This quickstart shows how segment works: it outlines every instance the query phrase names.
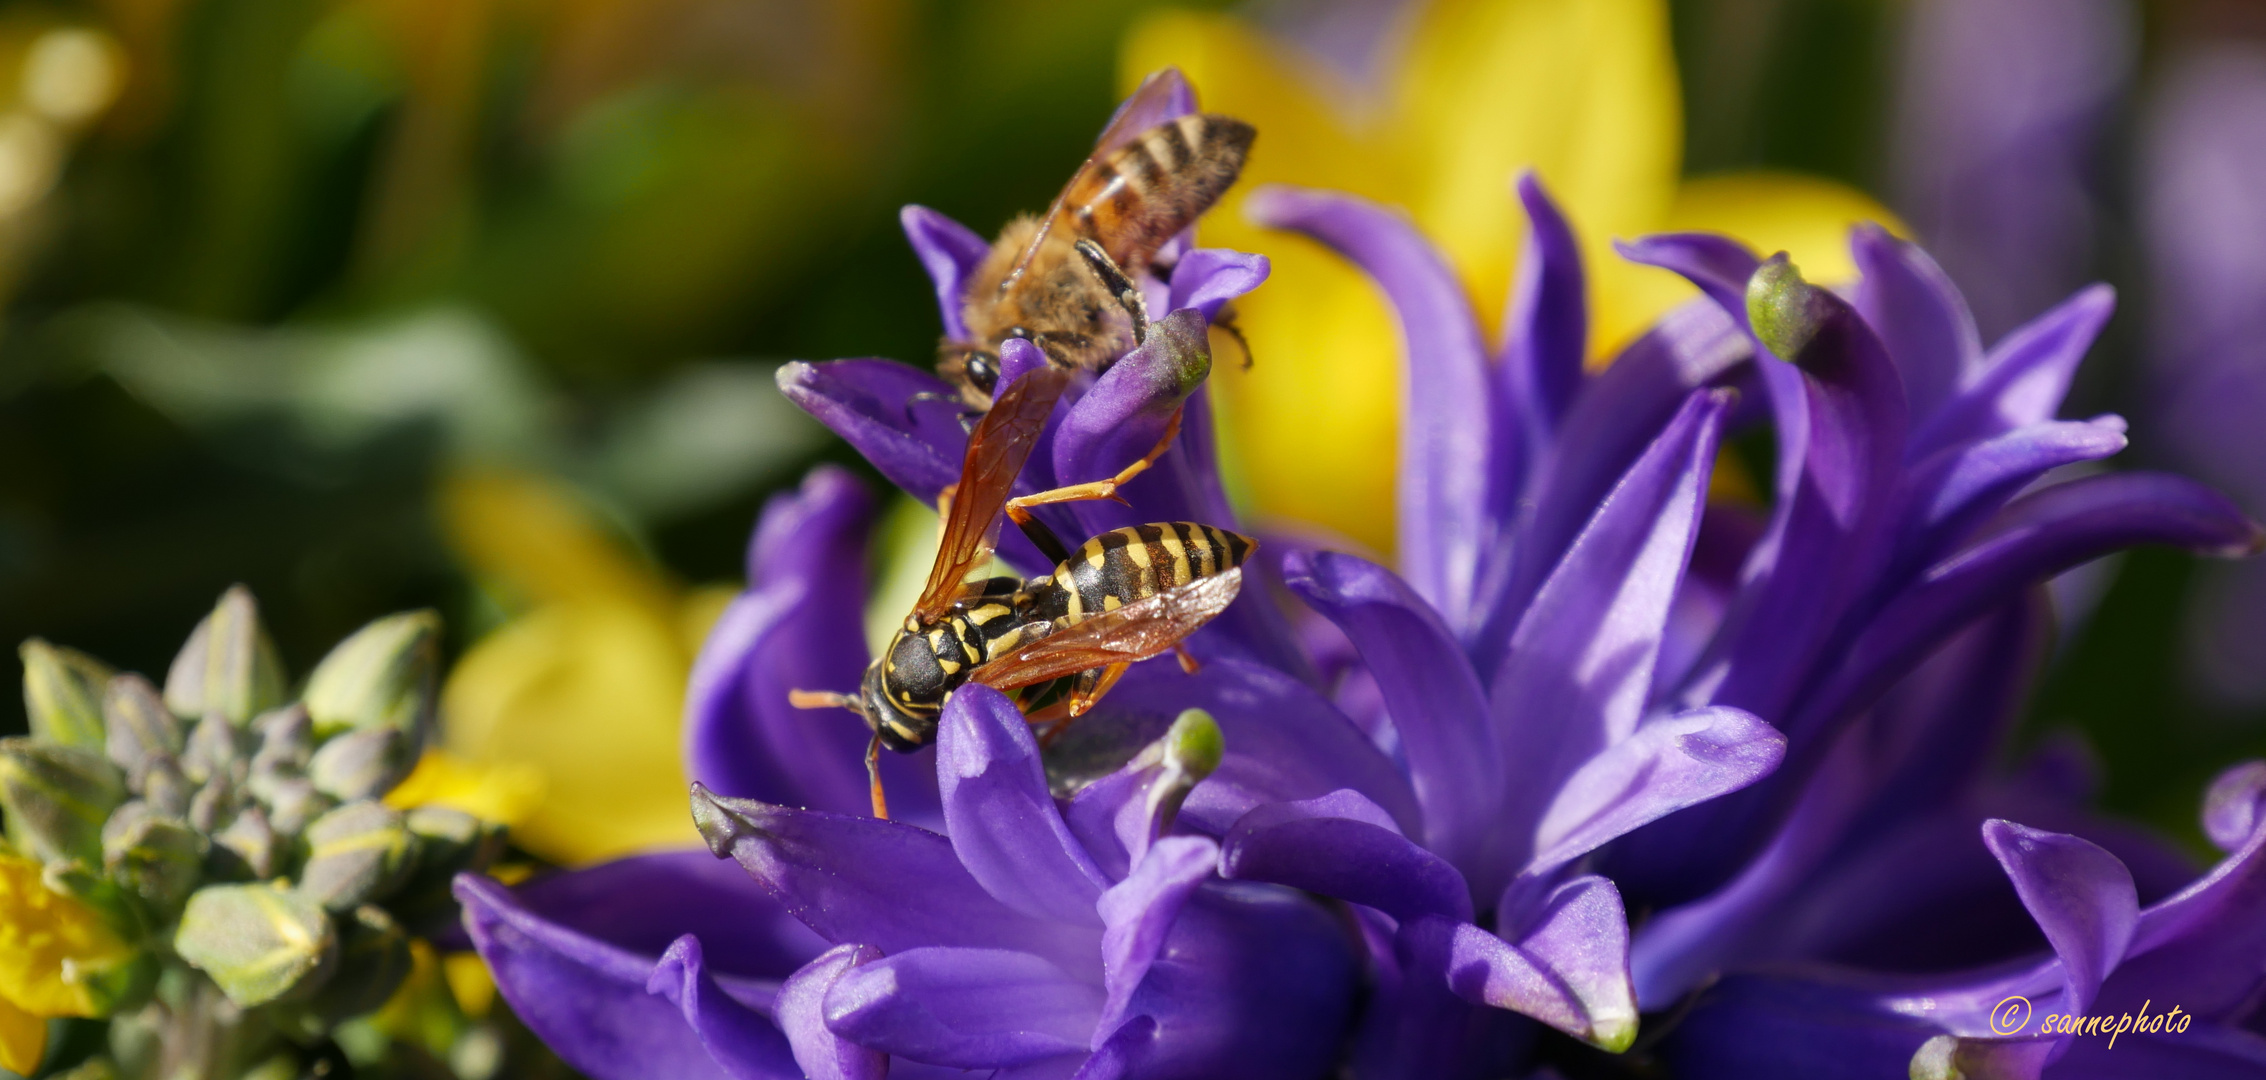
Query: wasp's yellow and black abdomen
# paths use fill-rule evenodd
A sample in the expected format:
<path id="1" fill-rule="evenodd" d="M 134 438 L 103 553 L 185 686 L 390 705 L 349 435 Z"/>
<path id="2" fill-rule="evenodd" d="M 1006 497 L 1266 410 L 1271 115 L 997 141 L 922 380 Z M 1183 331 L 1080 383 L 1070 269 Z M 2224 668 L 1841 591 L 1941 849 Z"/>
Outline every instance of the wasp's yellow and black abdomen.
<path id="1" fill-rule="evenodd" d="M 1173 522 L 1124 527 L 1093 537 L 1056 568 L 1053 576 L 1054 592 L 1063 610 L 1047 613 L 1069 624 L 1240 566 L 1255 545 L 1253 541 L 1234 532 L 1199 523 Z"/>

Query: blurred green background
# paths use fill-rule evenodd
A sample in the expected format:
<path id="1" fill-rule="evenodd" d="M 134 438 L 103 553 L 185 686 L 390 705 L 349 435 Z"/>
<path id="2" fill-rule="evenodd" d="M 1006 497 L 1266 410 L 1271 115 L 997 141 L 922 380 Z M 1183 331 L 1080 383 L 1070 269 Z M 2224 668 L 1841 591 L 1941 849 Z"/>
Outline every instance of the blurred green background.
<path id="1" fill-rule="evenodd" d="M 1153 3 L 1026 0 L 111 0 L 0 6 L 0 640 L 40 635 L 142 671 L 161 672 L 182 635 L 229 582 L 249 583 L 295 671 L 370 617 L 411 606 L 439 607 L 459 651 L 523 602 L 452 550 L 435 491 L 469 463 L 558 478 L 671 580 L 732 581 L 760 500 L 820 458 L 855 462 L 773 393 L 770 370 L 784 359 L 879 355 L 925 364 L 936 336 L 932 293 L 897 229 L 897 207 L 918 201 L 985 231 L 1051 197 L 1112 108 L 1120 36 Z M 1902 211 L 1894 156 L 1900 56 L 1913 6 L 1893 0 L 1681 0 L 1670 6 L 1684 99 L 1686 172 L 1770 166 L 1840 178 Z M 2062 645 L 2031 729 L 2076 722 L 2104 754 L 2110 805 L 2189 831 L 2200 779 L 2235 756 L 2266 751 L 2257 717 L 2192 692 L 2180 672 L 2180 608 L 2194 574 L 2186 559 L 2149 552 L 2122 560 L 2084 634 Z M 2193 3 L 2139 9 L 2131 56 L 2090 150 L 2095 238 L 2069 273 L 2123 285 L 2128 304 L 2087 368 L 2069 415 L 2141 410 L 2130 104 L 2167 50 L 2199 37 L 2254 32 L 2250 5 Z M 1361 5 L 1267 2 L 1235 8 L 1278 29 Z M 2142 424 L 2127 463 L 2162 464 Z M 22 730 L 19 702 L 0 705 L 0 730 Z"/>

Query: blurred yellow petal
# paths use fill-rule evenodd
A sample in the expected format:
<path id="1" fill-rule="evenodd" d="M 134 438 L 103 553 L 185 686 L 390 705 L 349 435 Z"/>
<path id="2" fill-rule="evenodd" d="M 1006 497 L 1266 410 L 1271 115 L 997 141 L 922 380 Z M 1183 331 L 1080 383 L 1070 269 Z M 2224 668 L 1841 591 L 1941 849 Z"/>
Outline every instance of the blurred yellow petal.
<path id="1" fill-rule="evenodd" d="M 35 1017 L 96 1016 L 101 1012 L 98 993 L 91 983 L 130 964 L 137 955 L 91 908 L 72 898 L 50 891 L 42 882 L 39 862 L 12 852 L 0 851 L 0 998 Z"/>
<path id="2" fill-rule="evenodd" d="M 1426 8 L 1404 62 L 1397 119 L 1421 178 L 1409 209 L 1462 275 L 1481 317 L 1492 329 L 1507 296 L 1525 224 L 1510 187 L 1519 171 L 1534 167 L 1571 220 L 1592 270 L 1593 339 L 1611 339 L 1630 318 L 1618 296 L 1620 272 L 1610 266 L 1610 239 L 1651 230 L 1674 196 L 1681 155 L 1680 101 L 1665 6 L 1660 0 L 1443 0 Z"/>
<path id="3" fill-rule="evenodd" d="M 598 597 L 664 611 L 670 603 L 667 586 L 608 534 L 552 480 L 500 470 L 465 470 L 447 479 L 441 493 L 441 509 L 450 542 L 476 573 L 501 582 L 530 602 L 569 601 Z"/>
<path id="4" fill-rule="evenodd" d="M 1763 255 L 1785 250 L 1810 281 L 1835 285 L 1853 281 L 1858 273 L 1848 248 L 1848 229 L 1861 222 L 1878 222 L 1897 235 L 1910 236 L 1908 228 L 1885 207 L 1860 191 L 1826 179 L 1786 173 L 1735 173 L 1698 178 L 1684 183 L 1663 227 L 1668 231 L 1715 231 L 1738 238 Z"/>
<path id="5" fill-rule="evenodd" d="M 496 986 L 486 965 L 476 953 L 465 952 L 448 954 L 441 959 L 442 970 L 452 995 L 459 1006 L 467 1015 L 477 1018 L 485 1016 L 492 1006 L 496 993 Z"/>
<path id="6" fill-rule="evenodd" d="M 1390 504 L 1399 394 L 1396 335 L 1385 304 L 1360 273 L 1315 244 L 1252 226 L 1242 215 L 1241 198 L 1256 185 L 1277 182 L 1337 189 L 1396 204 L 1408 201 L 1409 163 L 1346 115 L 1360 104 L 1322 68 L 1231 16 L 1170 12 L 1149 17 L 1132 30 L 1121 54 L 1120 80 L 1130 86 L 1159 68 L 1177 64 L 1197 88 L 1204 108 L 1251 121 L 1260 131 L 1243 179 L 1201 226 L 1203 243 L 1267 253 L 1274 264 L 1268 285 L 1236 302 L 1237 322 L 1249 342 L 1255 364 L 1247 373 L 1234 353 L 1218 350 L 1213 384 L 1220 393 L 1223 435 L 1233 440 L 1232 458 L 1252 480 L 1259 514 L 1292 517 L 1330 527 L 1384 552 L 1392 548 L 1393 520 L 1374 508 Z M 1373 130 L 1387 118 L 1360 117 Z"/>
<path id="7" fill-rule="evenodd" d="M 690 663 L 673 623 L 639 606 L 598 600 L 544 605 L 485 638 L 465 654 L 443 693 L 447 749 L 473 761 L 533 767 L 544 777 L 544 798 L 514 833 L 522 846 L 564 863 L 585 863 L 656 846 L 687 846 L 699 841 L 691 825 L 679 748 L 682 694 Z"/>
<path id="8" fill-rule="evenodd" d="M 0 1068 L 20 1076 L 31 1076 L 44 1058 L 47 1039 L 47 1021 L 13 1005 L 5 997 L 0 997 Z"/>
<path id="9" fill-rule="evenodd" d="M 457 809 L 488 821 L 516 827 L 524 823 L 542 802 L 546 784 L 542 771 L 529 764 L 508 762 L 479 764 L 437 748 L 425 752 L 412 774 L 385 796 L 386 803 L 399 809 L 432 804 Z"/>

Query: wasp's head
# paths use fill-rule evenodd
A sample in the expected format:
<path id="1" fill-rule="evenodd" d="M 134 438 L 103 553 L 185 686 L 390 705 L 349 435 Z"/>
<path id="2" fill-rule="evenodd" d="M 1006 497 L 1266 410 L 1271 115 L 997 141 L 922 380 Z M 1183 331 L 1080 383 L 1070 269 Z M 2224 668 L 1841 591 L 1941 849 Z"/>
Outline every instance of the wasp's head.
<path id="1" fill-rule="evenodd" d="M 941 670 L 937 671 L 938 686 L 932 690 L 916 677 L 907 685 L 905 668 L 893 668 L 893 661 L 904 653 L 917 651 L 930 669 L 936 668 L 934 657 L 921 647 L 921 639 L 900 633 L 887 654 L 870 664 L 860 684 L 858 710 L 886 748 L 903 753 L 911 753 L 934 741 L 944 691 L 941 685 Z"/>

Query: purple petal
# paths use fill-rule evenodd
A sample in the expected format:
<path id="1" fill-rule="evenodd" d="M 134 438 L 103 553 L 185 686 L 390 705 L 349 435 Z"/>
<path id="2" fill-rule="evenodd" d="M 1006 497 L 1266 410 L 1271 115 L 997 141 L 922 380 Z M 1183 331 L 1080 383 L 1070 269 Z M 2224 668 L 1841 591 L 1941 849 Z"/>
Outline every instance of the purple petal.
<path id="1" fill-rule="evenodd" d="M 1128 1019 L 1108 1035 L 1070 1080 L 1125 1080 L 1133 1075 L 1152 1054 L 1158 1041 L 1158 1023 L 1154 1018 L 1144 1015 Z"/>
<path id="2" fill-rule="evenodd" d="M 892 955 L 927 945 L 1018 949 L 1039 953 L 1075 971 L 1098 973 L 1092 931 L 1027 916 L 994 899 L 960 863 L 948 839 L 898 822 L 801 810 L 717 796 L 694 784 L 693 815 L 717 856 L 728 855 L 800 920 L 828 941 L 869 943 Z"/>
<path id="3" fill-rule="evenodd" d="M 1405 776 L 1344 714 L 1309 685 L 1272 668 L 1233 659 L 1208 660 L 1196 675 L 1184 674 L 1170 658 L 1134 666 L 1093 717 L 1072 727 L 1054 749 L 1064 753 L 1079 739 L 1115 728 L 1111 741 L 1139 747 L 1161 736 L 1184 708 L 1200 708 L 1211 714 L 1221 729 L 1227 752 L 1219 769 L 1192 790 L 1178 817 L 1182 827 L 1219 836 L 1248 810 L 1263 803 L 1313 798 L 1342 788 L 1355 790 L 1386 810 L 1404 831 L 1421 833 L 1422 816 Z M 1081 731 L 1106 713 L 1106 723 Z"/>
<path id="4" fill-rule="evenodd" d="M 1454 993 L 1444 975 L 1446 922 L 1428 919 L 1424 933 L 1396 933 L 1390 952 L 1382 956 L 1376 983 L 1356 1037 L 1351 1074 L 1364 1080 L 1478 1080 L 1516 1074 L 1542 1029 L 1509 1011 L 1476 1006 Z"/>
<path id="5" fill-rule="evenodd" d="M 836 1034 L 872 1049 L 932 1064 L 974 1069 L 1011 1066 L 1087 1050 L 1103 1000 L 1102 991 L 1041 957 L 1014 950 L 920 946 L 845 971 L 825 995 L 826 1023 Z"/>
<path id="6" fill-rule="evenodd" d="M 1524 493 L 1515 542 L 1491 551 L 1479 608 L 1489 614 L 1468 648 L 1483 680 L 1491 681 L 1510 636 L 1534 595 L 1612 489 L 1677 414 L 1692 391 L 1727 378 L 1753 351 L 1748 337 L 1713 302 L 1697 299 L 1675 309 L 1589 381 L 1558 428 L 1556 444 L 1535 470 L 1535 489 Z"/>
<path id="7" fill-rule="evenodd" d="M 1728 392 L 1701 390 L 1688 397 L 1683 408 L 1611 493 L 1528 608 L 1491 692 L 1495 721 L 1508 767 L 1511 804 L 1497 831 L 1515 866 L 1530 857 L 1533 829 L 1562 779 L 1596 754 L 1633 733 L 1651 686 L 1652 671 L 1674 595 L 1698 525 L 1720 420 L 1731 401 Z"/>
<path id="8" fill-rule="evenodd" d="M 2104 284 L 2086 288 L 2009 334 L 1988 353 L 1981 377 L 1965 387 L 1932 416 L 1925 418 L 1915 435 L 1910 452 L 1915 460 L 1961 442 L 1991 437 L 2016 428 L 2054 418 L 2079 363 L 2115 308 L 2115 291 Z"/>
<path id="9" fill-rule="evenodd" d="M 817 957 L 789 978 L 780 989 L 775 1006 L 776 1017 L 792 1048 L 794 1059 L 809 1080 L 885 1080 L 890 1071 L 887 1056 L 843 1038 L 826 1027 L 823 1006 L 825 995 L 846 972 L 880 959 L 881 951 L 869 945 L 842 944 Z"/>
<path id="10" fill-rule="evenodd" d="M 2251 761 L 2230 768 L 2213 781 L 2206 795 L 2202 818 L 2204 832 L 2222 851 L 2232 853 L 2247 843 L 2266 819 L 2266 771 L 2266 761 Z"/>
<path id="11" fill-rule="evenodd" d="M 1517 952 L 1539 964 L 1575 1002 L 1589 1029 L 1584 1038 L 1613 1050 L 1627 1046 L 1635 1034 L 1637 1011 L 1629 965 L 1629 926 L 1619 893 L 1610 880 L 1592 874 L 1567 880 L 1541 898 L 1540 904 L 1514 913 L 1507 903 L 1498 907 L 1498 935 L 1514 943 Z"/>
<path id="12" fill-rule="evenodd" d="M 1340 791 L 1317 799 L 1260 806 L 1238 820 L 1226 837 L 1219 867 L 1224 877 L 1275 883 L 1374 907 L 1403 922 L 1429 915 L 1465 923 L 1472 919 L 1470 887 L 1452 865 L 1402 836 L 1381 809 L 1352 791 Z"/>
<path id="13" fill-rule="evenodd" d="M 1927 417 L 1982 370 L 1983 351 L 1972 316 L 1962 295 L 1932 258 L 1914 244 L 1895 238 L 1878 225 L 1867 223 L 1852 229 L 1850 245 L 1861 275 L 1853 303 L 1881 339 L 1902 377 L 1912 417 Z"/>
<path id="14" fill-rule="evenodd" d="M 1532 169 L 1521 173 L 1515 186 L 1530 223 L 1510 301 L 1500 375 L 1518 432 L 1498 432 L 1498 437 L 1523 437 L 1523 451 L 1511 460 L 1535 463 L 1551 440 L 1582 384 L 1588 332 L 1584 274 L 1578 240 Z"/>
<path id="15" fill-rule="evenodd" d="M 862 622 L 867 534 L 873 500 L 849 473 L 829 465 L 813 471 L 799 491 L 771 499 L 749 547 L 750 591 L 735 599 L 711 630 L 693 667 L 686 698 L 686 757 L 690 775 L 724 794 L 854 813 L 869 804 L 862 757 L 869 734 L 854 714 L 844 710 L 801 710 L 787 703 L 791 689 L 854 691 L 866 662 Z M 901 813 L 916 820 L 934 820 L 933 770 L 913 760 L 894 760 L 885 764 L 884 781 Z"/>
<path id="16" fill-rule="evenodd" d="M 900 211 L 900 220 L 908 239 L 924 269 L 932 279 L 939 305 L 945 339 L 956 341 L 968 340 L 969 334 L 963 318 L 966 284 L 992 246 L 977 234 L 939 212 L 917 205 L 907 205 Z"/>
<path id="17" fill-rule="evenodd" d="M 1606 882 L 1603 893 L 1586 886 L 1572 891 L 1544 925 L 1554 931 L 1543 943 L 1571 945 L 1575 958 L 1586 962 L 1594 951 L 1620 949 L 1618 989 L 1610 972 L 1554 970 L 1547 962 L 1477 926 L 1429 916 L 1404 924 L 1400 932 L 1412 958 L 1411 977 L 1422 977 L 1426 971 L 1443 974 L 1450 988 L 1467 1002 L 1518 1012 L 1572 1035 L 1615 1051 L 1626 1048 L 1635 1035 L 1636 1014 L 1626 975 L 1626 927 L 1613 932 L 1600 916 L 1599 898 L 1609 901 L 1611 919 L 1620 919 L 1618 900 Z M 1561 939 L 1555 927 L 1575 934 L 1575 925 L 1605 937 L 1586 946 Z"/>
<path id="18" fill-rule="evenodd" d="M 2123 957 L 2138 920 L 2138 899 L 2132 876 L 2121 862 L 2097 845 L 2070 835 L 2035 830 L 1996 818 L 1983 824 L 1982 838 L 2005 869 L 2027 909 L 2037 921 L 2063 964 L 2071 1011 L 2083 1013 L 2107 976 Z"/>
<path id="19" fill-rule="evenodd" d="M 1467 621 L 1481 557 L 1504 529 L 1509 510 L 1509 477 L 1492 460 L 1495 423 L 1488 360 L 1475 315 L 1451 268 L 1404 216 L 1352 196 L 1272 185 L 1253 192 L 1246 201 L 1246 213 L 1260 225 L 1298 232 L 1329 246 L 1368 273 L 1386 295 L 1399 319 L 1405 357 L 1405 414 L 1426 422 L 1402 424 L 1398 488 L 1398 551 L 1405 578 L 1454 625 Z"/>
<path id="20" fill-rule="evenodd" d="M 1197 111 L 1196 92 L 1178 68 L 1169 66 L 1146 77 L 1141 87 L 1118 106 L 1097 142 L 1093 156 L 1101 156 L 1157 125 Z M 1154 92 L 1157 83 L 1162 85 L 1162 93 Z"/>
<path id="21" fill-rule="evenodd" d="M 712 1058 L 737 1080 L 799 1080 L 802 1073 L 783 1033 L 772 1020 L 726 992 L 704 966 L 700 939 L 688 933 L 676 941 L 652 970 L 646 986 L 649 993 L 666 999 L 680 1008 L 684 1022 L 692 1028 Z"/>
<path id="22" fill-rule="evenodd" d="M 653 961 L 567 929 L 521 908 L 503 885 L 472 875 L 459 875 L 454 888 L 475 946 L 516 1016 L 572 1067 L 599 1080 L 632 1080 L 657 1074 L 693 1078 L 732 1078 L 709 1054 L 674 1004 L 645 992 Z"/>
<path id="23" fill-rule="evenodd" d="M 1630 261 L 1669 270 L 1690 280 L 1744 330 L 1747 326 L 1746 305 L 1747 284 L 1762 262 L 1751 250 L 1734 239 L 1710 233 L 1653 234 L 1631 242 L 1615 242 L 1616 251 Z"/>
<path id="24" fill-rule="evenodd" d="M 2125 959 L 2103 989 L 2096 1008 L 2128 1010 L 2146 998 L 2175 1003 L 2203 1018 L 2230 1022 L 2255 1010 L 2266 975 L 2266 923 L 2256 916 L 2266 905 L 2266 829 L 2254 830 L 2242 847 L 2185 889 L 2143 911 Z"/>
<path id="25" fill-rule="evenodd" d="M 1915 468 L 1911 489 L 1924 502 L 1901 547 L 1900 560 L 1924 563 L 1943 557 L 2012 496 L 2055 467 L 2112 456 L 2126 446 L 2123 419 L 2111 416 L 2088 421 L 2048 421 L 2027 425 L 1995 437 L 1967 442 L 1948 448 Z"/>
<path id="26" fill-rule="evenodd" d="M 794 362 L 781 366 L 777 377 L 782 394 L 855 447 L 884 477 L 925 503 L 933 505 L 939 492 L 959 479 L 966 436 L 959 423 L 961 410 L 956 392 L 947 383 L 905 364 L 879 359 L 850 359 L 818 363 Z M 920 395 L 937 395 L 936 399 L 914 401 Z"/>
<path id="27" fill-rule="evenodd" d="M 1676 1078 L 1694 1080 L 1815 1080 L 1822 1077 L 1904 1077 L 1915 1052 L 1937 1032 L 1923 1019 L 1898 1014 L 1882 1006 L 1874 992 L 1788 979 L 1733 975 L 1718 982 L 1699 998 L 1663 1043 L 1659 1052 Z"/>
<path id="28" fill-rule="evenodd" d="M 1167 310 L 1195 309 L 1207 323 L 1216 318 L 1223 305 L 1260 287 L 1269 275 L 1272 265 L 1265 255 L 1251 254 L 1220 248 L 1197 248 L 1187 253 L 1173 266 Z"/>
<path id="29" fill-rule="evenodd" d="M 1647 823 L 1684 808 L 1745 787 L 1775 769 L 1784 754 L 1786 740 L 1776 729 L 1750 714 L 1731 708 L 1699 708 L 1647 721 L 1633 733 L 1582 765 L 1563 785 L 1536 830 L 1536 853 L 1524 872 L 1543 874 Z"/>
<path id="30" fill-rule="evenodd" d="M 2175 1077 L 2179 1080 L 2253 1080 L 2266 1075 L 2266 1037 L 2236 1028 L 2194 1024 L 2190 1031 L 2154 1034 L 2129 1033 L 2116 1037 L 2113 1048 L 2105 1038 L 2070 1039 L 2070 1051 L 2055 1063 L 2047 1075 L 2053 1080 L 2155 1080 Z M 2148 1014 L 2150 1019 L 2166 1013 L 2160 1006 Z"/>
<path id="31" fill-rule="evenodd" d="M 1425 839 L 1431 848 L 1477 879 L 1474 887 L 1491 892 L 1503 882 L 1507 867 L 1482 868 L 1480 858 L 1486 836 L 1495 829 L 1504 794 L 1503 761 L 1495 746 L 1484 691 L 1452 635 L 1436 613 L 1391 571 L 1351 555 L 1323 552 L 1285 556 L 1285 579 L 1292 591 L 1345 632 L 1376 681 L 1394 725 L 1425 820 Z"/>
<path id="32" fill-rule="evenodd" d="M 939 730 L 937 766 L 946 828 L 962 865 L 995 899 L 1025 914 L 1059 922 L 1100 926 L 1093 906 L 1108 885 L 1065 824 L 1050 795 L 1038 748 L 1024 715 L 1003 695 L 987 686 L 969 685 L 954 693 L 945 705 Z"/>
<path id="33" fill-rule="evenodd" d="M 738 868 L 698 849 L 631 856 L 591 867 L 540 876 L 512 890 L 512 905 L 530 915 L 648 958 L 660 955 L 682 934 L 699 935 L 712 968 L 730 975 L 778 979 L 796 968 L 827 945 Z"/>
<path id="34" fill-rule="evenodd" d="M 1153 325 L 1147 341 L 1112 365 L 1068 412 L 1055 435 L 1052 451 L 1054 475 L 1067 484 L 1107 479 L 1152 450 L 1176 411 L 1202 384 L 1212 367 L 1205 322 L 1196 311 L 1179 309 Z M 1179 488 L 1177 471 L 1164 461 L 1126 486 L 1123 495 L 1129 505 L 1101 501 L 1079 502 L 1072 507 L 1082 535 L 1066 543 L 1128 525 L 1174 520 L 1233 520 L 1212 512 L 1226 509 L 1199 504 L 1200 494 Z"/>
<path id="35" fill-rule="evenodd" d="M 1098 1052 L 1103 1033 L 1131 1020 L 1125 1014 L 1136 991 L 1162 953 L 1179 912 L 1201 883 L 1211 878 L 1219 859 L 1219 847 L 1205 837 L 1165 837 L 1149 848 L 1128 878 L 1109 889 L 1099 900 L 1098 911 L 1106 929 L 1101 943 L 1107 997 L 1095 1035 Z"/>

